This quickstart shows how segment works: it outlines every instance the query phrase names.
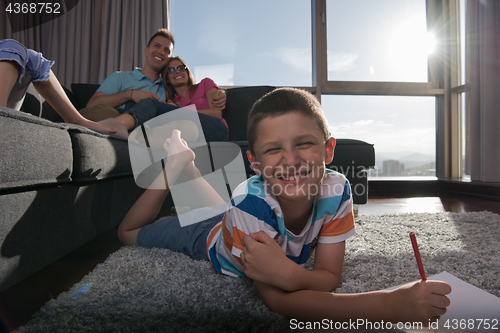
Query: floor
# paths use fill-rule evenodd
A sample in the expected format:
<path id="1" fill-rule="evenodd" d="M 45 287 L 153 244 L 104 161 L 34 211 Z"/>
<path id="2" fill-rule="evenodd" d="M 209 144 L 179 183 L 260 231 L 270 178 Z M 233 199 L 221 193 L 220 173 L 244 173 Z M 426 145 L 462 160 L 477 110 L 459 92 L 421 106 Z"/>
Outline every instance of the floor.
<path id="1" fill-rule="evenodd" d="M 477 197 L 462 195 L 442 195 L 439 197 L 424 197 L 402 198 L 370 198 L 367 204 L 359 206 L 358 214 L 373 214 L 396 213 L 420 213 L 427 212 L 431 213 L 440 212 L 455 212 L 459 213 L 463 212 L 482 211 L 489 211 L 500 214 L 500 201 L 487 200 Z"/>
<path id="2" fill-rule="evenodd" d="M 8 332 L 26 323 L 35 312 L 48 301 L 78 282 L 98 264 L 102 262 L 112 253 L 119 249 L 121 245 L 116 236 L 116 228 L 105 234 L 68 255 L 62 258 L 57 262 L 32 276 L 24 281 L 0 293 L 0 332 Z M 462 195 L 442 195 L 438 197 L 387 198 L 379 197 L 371 197 L 367 204 L 359 206 L 358 214 L 406 213 L 411 212 L 440 212 L 447 211 L 454 212 L 489 211 L 500 214 L 500 202 Z"/>

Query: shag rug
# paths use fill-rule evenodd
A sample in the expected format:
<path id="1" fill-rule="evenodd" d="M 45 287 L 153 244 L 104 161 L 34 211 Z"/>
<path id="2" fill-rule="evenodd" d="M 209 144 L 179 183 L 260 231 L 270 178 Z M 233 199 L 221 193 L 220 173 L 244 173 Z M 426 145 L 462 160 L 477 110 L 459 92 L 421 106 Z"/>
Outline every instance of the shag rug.
<path id="1" fill-rule="evenodd" d="M 286 318 L 270 311 L 264 304 L 251 280 L 244 278 L 232 278 L 216 273 L 208 262 L 195 261 L 184 255 L 161 249 L 148 249 L 137 247 L 123 247 L 98 266 L 79 283 L 47 304 L 24 326 L 15 332 L 238 332 L 289 332 L 290 323 Z M 489 212 L 463 213 L 361 215 L 356 218 L 357 235 L 347 241 L 344 267 L 341 286 L 336 293 L 354 293 L 387 288 L 420 279 L 408 233 L 415 231 L 427 276 L 446 271 L 467 282 L 496 296 L 500 296 L 499 284 L 500 268 L 500 216 Z M 307 264 L 312 267 L 313 257 Z"/>

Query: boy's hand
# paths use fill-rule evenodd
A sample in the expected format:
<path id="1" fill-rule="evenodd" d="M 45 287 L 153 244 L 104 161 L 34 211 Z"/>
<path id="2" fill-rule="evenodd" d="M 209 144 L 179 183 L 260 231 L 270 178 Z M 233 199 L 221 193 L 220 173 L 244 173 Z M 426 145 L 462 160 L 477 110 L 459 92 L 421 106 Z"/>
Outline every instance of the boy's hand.
<path id="1" fill-rule="evenodd" d="M 243 251 L 240 257 L 244 270 L 246 276 L 253 280 L 255 280 L 278 287 L 287 291 L 288 288 L 286 284 L 290 271 L 297 265 L 287 258 L 284 252 L 275 240 L 273 239 L 263 231 L 243 236 Z"/>
<path id="2" fill-rule="evenodd" d="M 446 308 L 451 304 L 449 299 L 446 295 L 451 292 L 451 287 L 447 283 L 438 281 L 423 281 L 413 284 L 409 284 L 401 287 L 390 293 L 389 310 L 394 314 L 397 321 L 418 321 L 422 322 L 424 326 L 428 325 L 429 321 L 434 322 L 446 313 Z"/>

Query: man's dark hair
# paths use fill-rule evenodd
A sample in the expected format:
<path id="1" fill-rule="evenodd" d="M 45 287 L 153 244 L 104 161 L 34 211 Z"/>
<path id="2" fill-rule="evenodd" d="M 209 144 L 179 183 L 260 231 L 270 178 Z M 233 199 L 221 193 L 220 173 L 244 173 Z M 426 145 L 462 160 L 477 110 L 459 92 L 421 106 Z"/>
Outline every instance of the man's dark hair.
<path id="1" fill-rule="evenodd" d="M 148 47 L 149 47 L 153 39 L 158 36 L 162 36 L 168 39 L 172 42 L 172 46 L 174 46 L 174 37 L 171 31 L 168 30 L 164 28 L 161 28 L 155 32 L 149 40 L 147 46 Z"/>
<path id="2" fill-rule="evenodd" d="M 254 146 L 256 139 L 258 124 L 264 119 L 268 117 L 274 117 L 293 112 L 297 112 L 307 117 L 314 119 L 324 136 L 325 140 L 329 140 L 330 136 L 327 121 L 320 103 L 313 95 L 306 91 L 295 88 L 279 88 L 268 93 L 258 100 L 252 107 L 249 113 L 247 132 L 247 137 L 249 144 L 250 152 L 254 155 Z"/>

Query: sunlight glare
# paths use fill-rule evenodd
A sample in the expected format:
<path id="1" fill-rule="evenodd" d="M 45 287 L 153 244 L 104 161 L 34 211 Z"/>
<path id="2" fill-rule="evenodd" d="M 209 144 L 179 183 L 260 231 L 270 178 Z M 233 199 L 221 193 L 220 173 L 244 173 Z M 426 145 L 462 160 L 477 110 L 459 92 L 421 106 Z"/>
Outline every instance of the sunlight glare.
<path id="1" fill-rule="evenodd" d="M 436 39 L 433 33 L 429 32 L 426 37 L 426 51 L 427 55 L 430 55 L 435 51 L 437 43 Z"/>
<path id="2" fill-rule="evenodd" d="M 400 21 L 392 30 L 387 39 L 387 56 L 394 70 L 405 72 L 409 76 L 418 79 L 422 74 L 427 72 L 427 59 L 429 55 L 433 50 L 435 46 L 435 40 L 432 34 L 427 33 L 427 31 L 424 19 L 418 16 L 414 16 L 405 20 Z"/>

